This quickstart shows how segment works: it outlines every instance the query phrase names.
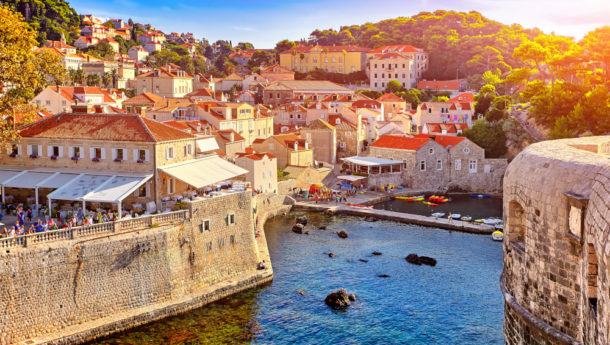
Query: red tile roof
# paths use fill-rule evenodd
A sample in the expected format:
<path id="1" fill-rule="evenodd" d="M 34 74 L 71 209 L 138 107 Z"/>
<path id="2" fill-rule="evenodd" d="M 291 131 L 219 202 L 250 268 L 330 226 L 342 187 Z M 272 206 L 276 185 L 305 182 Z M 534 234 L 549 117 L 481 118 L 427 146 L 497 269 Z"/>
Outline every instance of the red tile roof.
<path id="1" fill-rule="evenodd" d="M 437 81 L 433 80 L 433 81 L 422 80 L 418 82 L 417 87 L 419 89 L 442 90 L 459 90 L 461 82 L 460 80 L 455 80 Z"/>
<path id="2" fill-rule="evenodd" d="M 145 92 L 137 95 L 128 99 L 123 102 L 123 104 L 128 104 L 135 103 L 133 104 L 150 103 L 157 103 L 163 100 L 163 97 L 157 95 L 152 93 Z"/>
<path id="3" fill-rule="evenodd" d="M 368 52 L 371 53 L 375 54 L 384 53 L 408 53 L 412 52 L 415 53 L 419 52 L 423 52 L 423 49 L 419 48 L 409 45 L 391 45 L 389 46 L 383 46 L 370 51 Z"/>
<path id="4" fill-rule="evenodd" d="M 397 96 L 397 95 L 391 93 L 387 93 L 376 99 L 379 102 L 404 102 L 406 101 L 402 98 Z"/>
<path id="5" fill-rule="evenodd" d="M 248 158 L 254 160 L 260 160 L 264 157 L 266 156 L 270 159 L 276 158 L 276 156 L 272 154 L 264 152 L 263 153 L 251 152 L 245 152 L 243 153 L 237 153 L 236 155 L 241 158 L 241 157 Z"/>
<path id="6" fill-rule="evenodd" d="M 426 139 L 431 139 L 435 141 L 441 145 L 446 148 L 449 147 L 454 147 L 465 139 L 464 137 L 450 136 L 444 135 L 422 134 L 418 134 L 417 133 L 416 138 L 421 139 L 428 138 Z"/>
<path id="7" fill-rule="evenodd" d="M 284 51 L 279 54 L 291 53 L 294 51 L 298 53 L 303 52 L 308 52 L 315 48 L 321 50 L 325 50 L 329 52 L 341 52 L 344 50 L 347 52 L 366 52 L 370 51 L 370 48 L 363 47 L 359 46 L 348 45 L 340 46 L 304 46 L 300 45 Z"/>
<path id="8" fill-rule="evenodd" d="M 357 108 L 379 109 L 381 109 L 382 104 L 379 102 L 375 100 L 357 100 L 359 101 L 355 101 L 352 105 L 352 107 Z"/>
<path id="9" fill-rule="evenodd" d="M 192 135 L 155 121 L 146 119 L 137 115 L 111 114 L 90 114 L 62 113 L 39 121 L 21 128 L 20 136 L 25 137 L 63 139 L 67 138 L 76 139 L 84 139 L 104 141 L 159 142 L 173 140 L 194 138 Z"/>
<path id="10" fill-rule="evenodd" d="M 416 138 L 403 136 L 391 135 L 382 135 L 370 146 L 374 147 L 396 149 L 416 151 L 431 140 L 427 137 L 418 137 Z"/>
<path id="11" fill-rule="evenodd" d="M 449 100 L 449 102 L 474 102 L 474 94 L 469 92 L 464 93 L 460 94 L 459 95 Z"/>

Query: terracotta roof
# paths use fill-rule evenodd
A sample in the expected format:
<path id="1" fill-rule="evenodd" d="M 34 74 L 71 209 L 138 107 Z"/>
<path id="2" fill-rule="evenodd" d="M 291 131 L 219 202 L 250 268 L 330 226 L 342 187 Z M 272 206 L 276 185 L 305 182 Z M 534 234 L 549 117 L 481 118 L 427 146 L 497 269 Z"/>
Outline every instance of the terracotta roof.
<path id="1" fill-rule="evenodd" d="M 278 134 L 280 135 L 275 135 L 267 139 L 273 138 L 277 141 L 282 145 L 290 150 L 293 150 L 294 146 L 295 142 L 296 143 L 299 150 L 304 150 L 306 141 L 305 139 L 301 139 L 298 135 L 292 134 Z"/>
<path id="2" fill-rule="evenodd" d="M 159 67 L 159 68 L 139 75 L 136 77 L 153 77 L 155 72 L 157 69 L 160 73 L 164 74 L 173 78 L 193 78 L 188 73 L 184 72 L 184 76 L 178 76 L 175 72 L 177 71 L 173 69 L 170 69 L 163 67 Z"/>
<path id="3" fill-rule="evenodd" d="M 385 93 L 387 94 L 384 94 L 376 100 L 379 102 L 405 102 L 405 100 L 403 98 L 399 97 L 394 94 L 390 93 Z"/>
<path id="4" fill-rule="evenodd" d="M 237 153 L 236 155 L 241 158 L 246 158 L 254 160 L 260 160 L 264 157 L 266 156 L 270 159 L 276 158 L 276 156 L 272 154 L 264 152 L 263 153 L 251 152 L 246 152 L 242 153 Z"/>
<path id="5" fill-rule="evenodd" d="M 221 139 L 227 142 L 230 142 L 230 136 L 232 132 L 234 136 L 234 141 L 240 141 L 245 139 L 238 133 L 235 130 L 231 129 L 226 129 L 224 130 L 218 130 L 214 132 L 215 135 Z"/>
<path id="6" fill-rule="evenodd" d="M 357 100 L 359 101 L 355 101 L 352 105 L 352 107 L 357 108 L 379 109 L 381 109 L 382 104 L 379 102 L 375 100 Z"/>
<path id="7" fill-rule="evenodd" d="M 319 118 L 309 124 L 306 128 L 311 129 L 327 129 L 331 130 L 331 131 L 335 129 L 334 126 L 333 126 L 327 122 Z"/>
<path id="8" fill-rule="evenodd" d="M 62 139 L 68 138 L 75 139 L 84 139 L 106 141 L 158 142 L 172 140 L 193 138 L 192 135 L 155 121 L 146 119 L 134 114 L 92 114 L 62 113 L 39 121 L 21 128 L 20 136 L 27 137 Z"/>
<path id="9" fill-rule="evenodd" d="M 469 92 L 468 92 L 457 95 L 456 97 L 450 99 L 449 102 L 474 102 L 474 94 Z"/>
<path id="10" fill-rule="evenodd" d="M 323 46 L 317 45 L 315 46 L 297 46 L 279 53 L 282 54 L 291 53 L 294 51 L 298 53 L 303 52 L 309 52 L 313 50 L 318 50 L 323 51 L 325 50 L 329 52 L 341 52 L 344 50 L 347 52 L 366 52 L 370 51 L 370 48 L 363 47 L 359 46 L 348 45 L 328 46 Z"/>
<path id="11" fill-rule="evenodd" d="M 416 151 L 428 142 L 430 141 L 430 137 L 415 137 L 417 138 L 403 136 L 389 135 L 383 135 L 376 141 L 370 146 L 374 147 L 407 150 Z"/>
<path id="12" fill-rule="evenodd" d="M 293 71 L 278 64 L 274 64 L 274 65 L 264 67 L 261 69 L 261 73 L 294 73 Z"/>
<path id="13" fill-rule="evenodd" d="M 209 125 L 207 121 L 203 120 L 183 120 L 179 121 L 173 120 L 165 121 L 164 120 L 163 124 L 185 131 L 189 133 L 194 133 L 192 134 L 198 133 L 198 127 L 202 130 Z"/>
<path id="14" fill-rule="evenodd" d="M 243 81 L 244 79 L 242 77 L 235 73 L 232 73 L 232 74 L 223 79 L 223 80 L 234 81 Z"/>
<path id="15" fill-rule="evenodd" d="M 281 85 L 291 90 L 299 92 L 313 92 L 326 91 L 348 93 L 352 93 L 354 91 L 344 86 L 330 81 L 322 80 L 288 80 L 286 81 L 277 81 L 270 84 L 270 86 L 275 85 Z"/>
<path id="16" fill-rule="evenodd" d="M 157 95 L 152 93 L 145 92 L 137 95 L 128 99 L 123 102 L 123 104 L 130 104 L 155 103 L 159 102 L 163 100 L 163 97 Z"/>
<path id="17" fill-rule="evenodd" d="M 53 41 L 49 40 L 45 42 L 45 46 L 50 47 L 58 48 L 62 49 L 76 49 L 76 48 L 70 45 L 64 43 L 60 41 Z"/>
<path id="18" fill-rule="evenodd" d="M 388 46 L 383 46 L 369 51 L 369 53 L 377 54 L 382 53 L 391 53 L 389 52 L 398 53 L 412 53 L 423 52 L 423 49 L 419 48 L 409 45 L 392 45 Z"/>
<path id="19" fill-rule="evenodd" d="M 460 80 L 433 81 L 420 80 L 422 81 L 418 81 L 417 88 L 420 89 L 443 90 L 459 90 L 461 84 Z"/>
<path id="20" fill-rule="evenodd" d="M 446 148 L 450 146 L 454 147 L 465 139 L 464 137 L 452 136 L 443 135 L 423 134 L 418 134 L 417 133 L 416 138 L 421 139 L 431 139 L 435 141 L 441 145 Z"/>

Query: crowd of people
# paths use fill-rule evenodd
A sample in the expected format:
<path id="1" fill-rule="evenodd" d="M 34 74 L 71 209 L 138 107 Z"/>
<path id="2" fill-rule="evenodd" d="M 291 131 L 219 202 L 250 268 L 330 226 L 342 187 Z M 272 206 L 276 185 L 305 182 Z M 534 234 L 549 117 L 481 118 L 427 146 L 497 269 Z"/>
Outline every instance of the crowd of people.
<path id="1" fill-rule="evenodd" d="M 18 206 L 15 211 L 16 219 L 14 225 L 4 226 L 0 234 L 1 238 L 20 236 L 36 233 L 68 228 L 79 226 L 85 226 L 100 223 L 114 221 L 118 219 L 118 213 L 110 211 L 95 211 L 89 212 L 79 209 L 75 212 L 56 212 L 56 217 L 50 217 L 46 215 L 43 220 L 39 218 L 32 222 L 33 211 L 29 208 L 24 210 L 23 206 Z M 4 214 L 4 209 L 0 207 L 0 215 Z"/>

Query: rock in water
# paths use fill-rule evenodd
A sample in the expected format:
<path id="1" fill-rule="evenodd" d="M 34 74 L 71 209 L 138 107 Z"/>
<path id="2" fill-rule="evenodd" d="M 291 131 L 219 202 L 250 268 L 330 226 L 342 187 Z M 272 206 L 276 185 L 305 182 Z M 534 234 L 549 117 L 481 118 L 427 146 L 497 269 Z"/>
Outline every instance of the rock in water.
<path id="1" fill-rule="evenodd" d="M 359 261 L 366 263 L 369 261 L 364 259 L 359 259 Z"/>
<path id="2" fill-rule="evenodd" d="M 435 266 L 437 262 L 437 260 L 431 257 L 424 256 L 420 256 L 419 259 L 421 263 L 427 265 L 431 266 Z"/>
<path id="3" fill-rule="evenodd" d="M 344 239 L 348 237 L 348 235 L 345 231 L 341 230 L 342 231 L 338 232 L 338 235 L 339 237 Z"/>
<path id="4" fill-rule="evenodd" d="M 303 296 L 307 295 L 308 294 L 304 291 L 300 289 L 299 288 L 296 292 Z"/>
<path id="5" fill-rule="evenodd" d="M 335 256 L 334 253 L 330 253 L 327 255 L 331 258 L 333 258 Z"/>
<path id="6" fill-rule="evenodd" d="M 325 230 L 328 228 L 324 225 L 322 225 L 317 228 L 320 230 Z"/>
<path id="7" fill-rule="evenodd" d="M 419 257 L 417 254 L 411 253 L 405 258 L 407 262 L 417 265 L 421 265 L 421 262 Z"/>
<path id="8" fill-rule="evenodd" d="M 364 221 L 369 222 L 374 222 L 378 221 L 378 219 L 371 216 L 366 216 L 364 219 Z"/>
<path id="9" fill-rule="evenodd" d="M 355 301 L 356 298 L 354 294 L 349 294 L 349 295 L 348 297 L 350 301 Z"/>
<path id="10" fill-rule="evenodd" d="M 346 289 L 341 288 L 335 291 L 328 295 L 325 299 L 325 303 L 330 307 L 336 310 L 342 310 L 346 308 L 350 305 L 350 301 Z"/>
<path id="11" fill-rule="evenodd" d="M 372 254 L 377 256 L 382 255 L 382 253 L 377 251 L 373 251 L 375 252 L 372 252 Z"/>
<path id="12" fill-rule="evenodd" d="M 307 225 L 308 220 L 306 216 L 301 216 L 296 218 L 296 223 L 298 224 Z"/>
<path id="13" fill-rule="evenodd" d="M 296 233 L 301 234 L 303 233 L 304 226 L 302 224 L 298 223 L 293 226 L 292 231 Z"/>
<path id="14" fill-rule="evenodd" d="M 377 277 L 384 278 L 389 278 L 390 276 L 386 274 L 380 274 L 382 275 L 378 275 Z"/>

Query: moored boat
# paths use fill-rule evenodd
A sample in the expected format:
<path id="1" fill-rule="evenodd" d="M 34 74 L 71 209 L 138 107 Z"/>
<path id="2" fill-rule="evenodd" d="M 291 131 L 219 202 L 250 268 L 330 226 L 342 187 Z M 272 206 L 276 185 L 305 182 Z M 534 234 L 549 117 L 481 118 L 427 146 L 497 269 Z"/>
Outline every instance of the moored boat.
<path id="1" fill-rule="evenodd" d="M 461 218 L 461 214 L 457 213 L 455 214 L 451 214 L 451 218 L 455 220 L 459 220 Z"/>
<path id="2" fill-rule="evenodd" d="M 472 217 L 468 216 L 464 216 L 459 219 L 462 221 L 468 222 L 472 221 Z"/>
<path id="3" fill-rule="evenodd" d="M 502 222 L 502 220 L 501 219 L 493 218 L 488 218 L 484 220 L 483 223 L 487 225 L 494 225 L 494 226 Z"/>
<path id="4" fill-rule="evenodd" d="M 485 219 L 477 219 L 473 222 L 478 223 L 484 223 Z"/>
<path id="5" fill-rule="evenodd" d="M 433 218 L 434 217 L 441 218 L 445 216 L 445 213 L 441 212 L 434 212 L 436 213 L 432 213 Z"/>
<path id="6" fill-rule="evenodd" d="M 373 206 L 371 205 L 368 206 L 364 205 L 349 203 L 345 203 L 345 205 L 353 207 L 364 208 L 373 208 Z"/>
<path id="7" fill-rule="evenodd" d="M 503 241 L 503 232 L 501 231 L 494 231 L 491 236 L 494 241 Z"/>

